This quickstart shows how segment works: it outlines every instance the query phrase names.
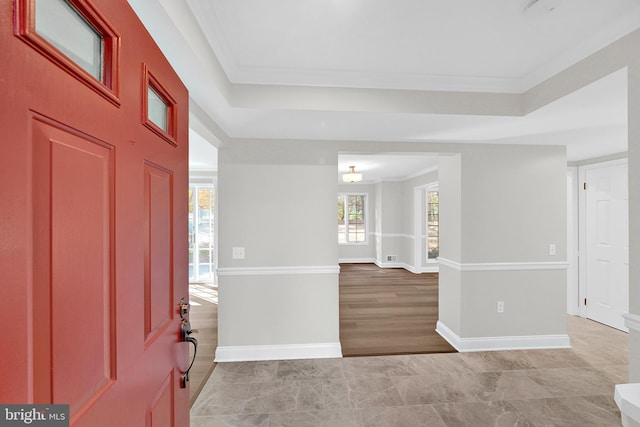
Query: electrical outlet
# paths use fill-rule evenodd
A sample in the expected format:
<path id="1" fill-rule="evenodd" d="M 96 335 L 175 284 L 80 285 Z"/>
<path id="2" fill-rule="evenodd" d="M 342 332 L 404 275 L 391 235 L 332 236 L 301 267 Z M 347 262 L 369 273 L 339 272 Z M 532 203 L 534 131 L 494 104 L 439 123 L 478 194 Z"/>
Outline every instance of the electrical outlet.
<path id="1" fill-rule="evenodd" d="M 504 313 L 504 302 L 502 301 L 498 301 L 496 305 L 498 314 L 499 313 Z"/>

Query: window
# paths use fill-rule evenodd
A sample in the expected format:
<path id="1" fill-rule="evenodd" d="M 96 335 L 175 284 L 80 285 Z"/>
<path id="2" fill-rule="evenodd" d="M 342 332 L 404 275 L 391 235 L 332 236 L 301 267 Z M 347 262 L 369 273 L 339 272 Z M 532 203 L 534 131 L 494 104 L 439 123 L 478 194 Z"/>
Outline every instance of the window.
<path id="1" fill-rule="evenodd" d="M 177 103 L 171 96 L 169 92 L 149 70 L 145 64 L 143 67 L 143 95 L 142 116 L 143 124 L 149 129 L 172 145 L 177 146 L 177 131 L 176 127 L 177 119 Z"/>
<path id="2" fill-rule="evenodd" d="M 37 0 L 35 6 L 35 26 L 36 32 L 99 81 L 103 81 L 103 37 L 74 7 L 64 0 Z"/>
<path id="3" fill-rule="evenodd" d="M 148 119 L 165 132 L 168 132 L 168 118 L 169 108 L 165 102 L 150 85 L 147 90 L 148 102 Z"/>
<path id="4" fill-rule="evenodd" d="M 14 4 L 16 16 L 15 34 L 41 54 L 116 106 L 120 105 L 118 94 L 118 72 L 120 37 L 103 17 L 86 0 L 16 0 Z"/>
<path id="5" fill-rule="evenodd" d="M 427 231 L 427 260 L 435 260 L 439 255 L 439 192 L 435 189 L 426 189 L 426 197 L 427 225 L 426 223 Z"/>
<path id="6" fill-rule="evenodd" d="M 367 243 L 366 210 L 366 195 L 362 194 L 338 194 L 338 242 L 341 244 L 362 244 Z"/>
<path id="7" fill-rule="evenodd" d="M 215 191 L 213 185 L 197 184 L 192 184 L 189 188 L 189 222 L 188 226 L 189 236 L 189 282 L 213 281 L 215 269 L 214 225 Z"/>

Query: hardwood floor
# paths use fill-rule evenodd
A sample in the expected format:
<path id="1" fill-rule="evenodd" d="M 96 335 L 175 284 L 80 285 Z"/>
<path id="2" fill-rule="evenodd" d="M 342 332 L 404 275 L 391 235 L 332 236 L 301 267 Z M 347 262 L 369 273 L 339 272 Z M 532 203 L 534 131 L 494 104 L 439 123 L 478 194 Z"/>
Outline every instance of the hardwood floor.
<path id="1" fill-rule="evenodd" d="M 339 278 L 340 339 L 344 356 L 382 355 L 455 352 L 454 348 L 435 332 L 436 323 L 438 318 L 438 273 L 414 274 L 403 269 L 382 269 L 373 264 L 342 264 Z"/>
<path id="2" fill-rule="evenodd" d="M 190 373 L 190 402 L 193 404 L 213 370 L 215 363 L 213 362 L 217 343 L 218 290 L 217 285 L 203 283 L 192 283 L 189 285 L 190 301 L 191 305 L 190 314 L 190 320 L 192 328 L 198 331 L 192 335 L 198 340 L 198 350 L 196 359 Z M 193 346 L 190 346 L 190 357 L 193 357 Z"/>

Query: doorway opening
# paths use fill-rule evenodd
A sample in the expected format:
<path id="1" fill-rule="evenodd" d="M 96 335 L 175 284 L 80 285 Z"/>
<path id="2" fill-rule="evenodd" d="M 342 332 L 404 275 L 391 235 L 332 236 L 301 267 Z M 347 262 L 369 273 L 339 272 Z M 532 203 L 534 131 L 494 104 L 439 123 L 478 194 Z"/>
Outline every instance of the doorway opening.
<path id="1" fill-rule="evenodd" d="M 435 331 L 435 325 L 438 319 L 438 273 L 414 274 L 402 268 L 380 268 L 375 264 L 342 264 L 339 278 L 340 322 L 340 340 L 344 357 L 361 356 L 457 352 L 454 348 Z"/>
<path id="2" fill-rule="evenodd" d="M 215 267 L 215 235 L 214 231 L 215 219 L 215 189 L 213 184 L 190 184 L 189 189 L 189 283 L 206 282 L 214 283 Z"/>
<path id="3" fill-rule="evenodd" d="M 218 288 L 215 280 L 216 258 L 215 231 L 216 219 L 216 199 L 215 184 L 210 183 L 190 183 L 188 192 L 189 214 L 188 222 L 189 236 L 189 282 L 190 320 L 199 341 L 198 353 L 190 373 L 190 399 L 192 405 L 202 389 L 214 367 L 214 358 L 217 341 Z M 194 357 L 192 348 L 190 356 Z"/>
<path id="4" fill-rule="evenodd" d="M 435 331 L 438 315 L 439 195 L 438 188 L 438 155 L 427 153 L 380 153 L 376 154 L 340 154 L 338 160 L 338 178 L 337 243 L 341 270 L 339 278 L 340 340 L 344 356 L 352 356 L 451 352 L 456 351 Z M 352 164 L 362 175 L 362 181 L 355 183 L 343 182 L 342 175 Z"/>

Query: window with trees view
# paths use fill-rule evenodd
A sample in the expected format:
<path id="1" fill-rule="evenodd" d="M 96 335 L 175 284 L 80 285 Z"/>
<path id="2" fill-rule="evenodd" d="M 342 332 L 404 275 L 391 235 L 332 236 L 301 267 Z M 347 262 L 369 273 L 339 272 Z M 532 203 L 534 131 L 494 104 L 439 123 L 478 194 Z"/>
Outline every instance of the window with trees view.
<path id="1" fill-rule="evenodd" d="M 438 190 L 428 189 L 426 190 L 427 230 L 427 260 L 435 260 L 439 255 L 439 194 Z"/>
<path id="2" fill-rule="evenodd" d="M 215 194 L 213 185 L 195 184 L 197 185 L 190 185 L 188 194 L 189 198 L 189 221 L 188 225 L 189 231 L 189 281 L 192 282 L 207 281 L 205 282 L 213 281 L 215 269 L 214 224 Z"/>
<path id="3" fill-rule="evenodd" d="M 338 194 L 338 242 L 341 244 L 355 244 L 367 242 L 366 223 L 366 195 L 362 194 Z"/>

